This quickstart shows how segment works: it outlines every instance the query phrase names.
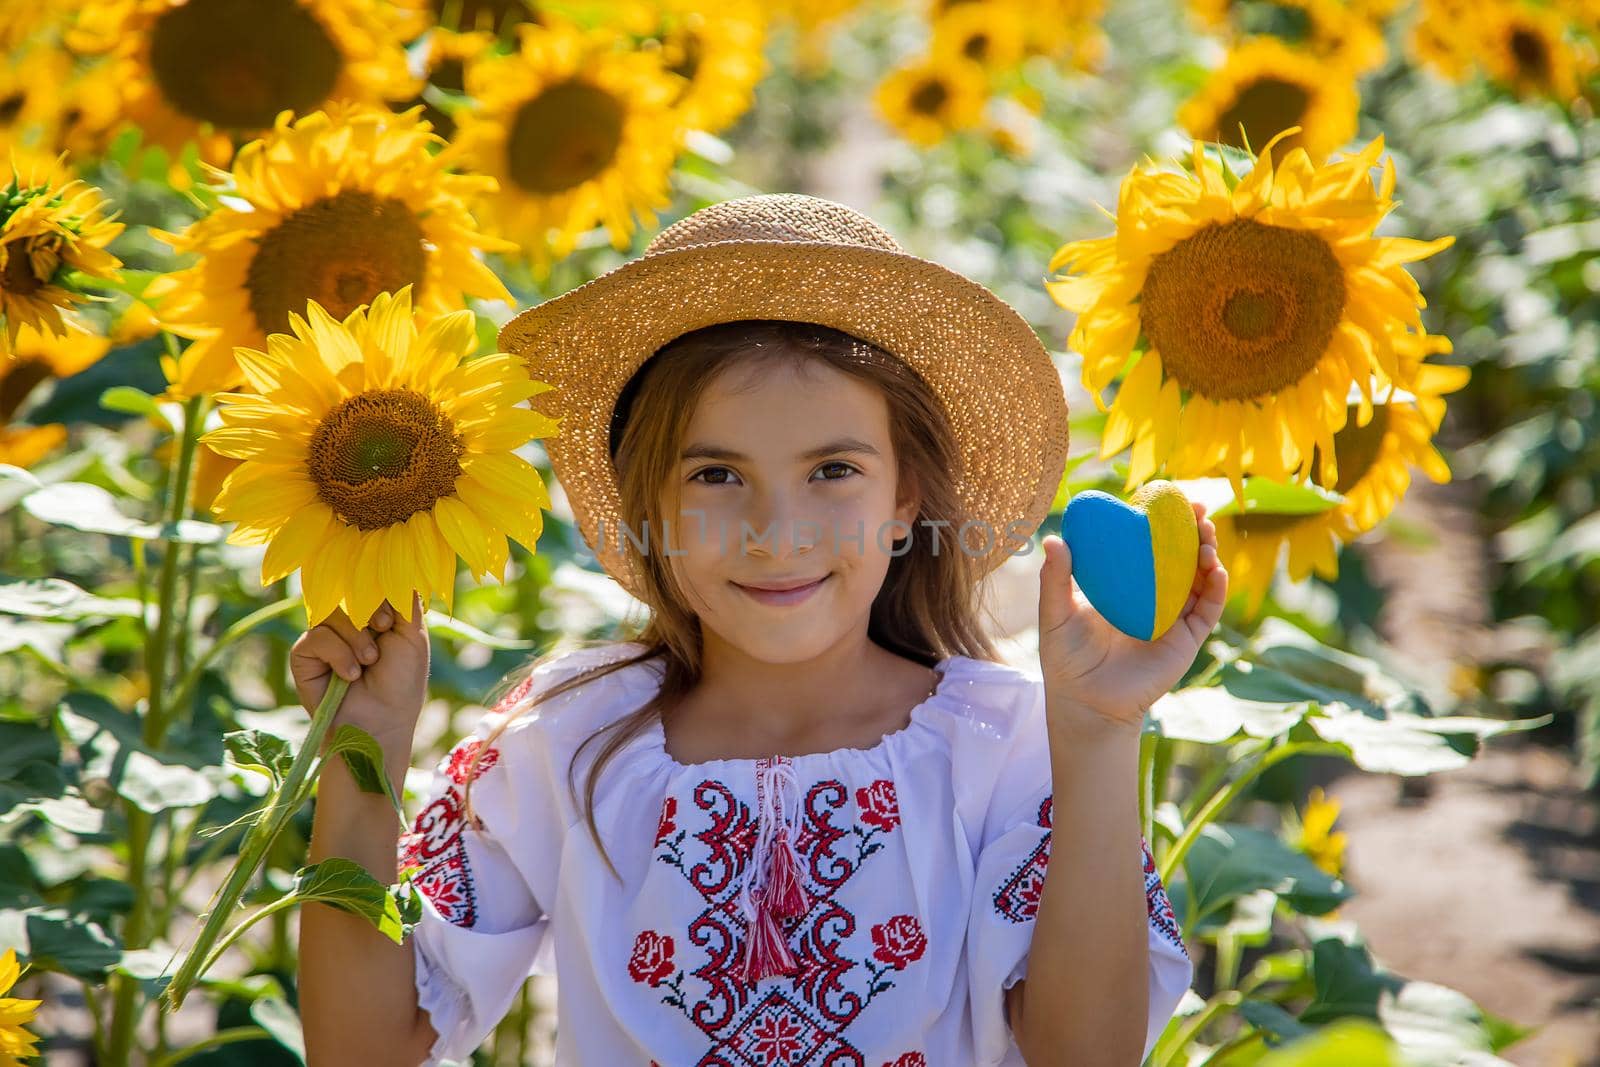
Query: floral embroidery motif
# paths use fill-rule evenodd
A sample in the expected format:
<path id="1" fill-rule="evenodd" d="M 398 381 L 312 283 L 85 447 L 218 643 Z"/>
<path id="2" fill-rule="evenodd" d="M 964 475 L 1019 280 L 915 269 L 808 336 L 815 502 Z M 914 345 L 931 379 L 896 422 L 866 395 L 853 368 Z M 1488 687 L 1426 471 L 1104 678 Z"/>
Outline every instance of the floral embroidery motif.
<path id="1" fill-rule="evenodd" d="M 910 1051 L 903 1054 L 893 1061 L 884 1063 L 883 1067 L 927 1067 L 927 1062 L 923 1053 L 916 1051 Z"/>
<path id="2" fill-rule="evenodd" d="M 1036 825 L 1047 831 L 1025 860 L 1002 884 L 993 897 L 996 912 L 1013 922 L 1020 923 L 1036 918 L 1050 854 L 1052 807 L 1053 795 L 1045 797 L 1038 810 Z M 1148 919 L 1157 931 L 1187 955 L 1170 902 L 1160 878 L 1147 842 L 1141 833 L 1142 862 Z"/>
<path id="3" fill-rule="evenodd" d="M 670 935 L 662 935 L 652 931 L 642 931 L 636 939 L 628 967 L 629 975 L 634 981 L 657 986 L 676 971 L 673 963 L 674 941 Z"/>
<path id="4" fill-rule="evenodd" d="M 1029 921 L 1036 916 L 1044 882 L 1050 851 L 1053 794 L 1045 797 L 1038 810 L 1036 824 L 1047 831 L 1025 860 L 1001 885 L 994 895 L 993 900 L 996 912 L 1014 923 Z"/>
<path id="5" fill-rule="evenodd" d="M 875 947 L 873 957 L 898 969 L 903 970 L 907 964 L 921 958 L 927 946 L 927 940 L 916 917 L 911 915 L 899 915 L 886 923 L 875 925 L 871 933 Z"/>
<path id="6" fill-rule="evenodd" d="M 1147 911 L 1151 922 L 1161 934 L 1187 957 L 1188 953 L 1181 936 L 1178 924 L 1158 872 L 1148 843 L 1141 834 L 1141 842 Z"/>
<path id="7" fill-rule="evenodd" d="M 677 808 L 677 797 L 669 795 L 665 799 L 659 821 L 654 844 L 658 846 L 663 843 L 672 832 L 677 828 L 675 820 Z"/>
<path id="8" fill-rule="evenodd" d="M 748 932 L 737 896 L 742 874 L 754 855 L 759 814 L 717 779 L 706 779 L 696 785 L 681 817 L 674 797 L 666 799 L 658 825 L 655 858 L 681 872 L 704 906 L 685 928 L 695 958 L 675 962 L 671 941 L 649 930 L 638 934 L 629 964 L 630 977 L 662 989 L 662 1003 L 676 1009 L 712 1043 L 696 1067 L 825 1067 L 868 1067 L 864 1056 L 845 1033 L 874 998 L 894 987 L 893 976 L 923 957 L 929 942 L 916 915 L 895 915 L 868 928 L 873 950 L 862 958 L 853 957 L 848 941 L 858 928 L 858 915 L 835 898 L 900 823 L 893 783 L 885 778 L 855 791 L 855 811 L 848 810 L 852 792 L 838 779 L 819 780 L 802 792 L 799 831 L 794 842 L 811 908 L 798 918 L 779 918 L 799 970 L 749 983 L 738 976 Z M 892 1067 L 924 1067 L 920 1053 L 906 1053 Z"/>
<path id="9" fill-rule="evenodd" d="M 430 900 L 444 918 L 456 926 L 472 928 L 477 918 L 476 891 L 462 833 L 466 825 L 463 788 L 469 780 L 477 780 L 499 762 L 500 751 L 475 737 L 463 739 L 449 752 L 443 773 L 449 782 L 442 793 L 418 813 L 409 832 L 401 836 L 398 843 L 399 868 L 422 867 L 413 878 L 413 885 Z M 494 706 L 493 712 L 505 713 L 532 689 L 533 677 L 525 678 Z"/>
<path id="10" fill-rule="evenodd" d="M 857 802 L 862 812 L 860 821 L 886 831 L 894 829 L 899 822 L 897 799 L 893 782 L 886 779 L 879 779 L 865 787 L 858 788 L 856 792 Z"/>

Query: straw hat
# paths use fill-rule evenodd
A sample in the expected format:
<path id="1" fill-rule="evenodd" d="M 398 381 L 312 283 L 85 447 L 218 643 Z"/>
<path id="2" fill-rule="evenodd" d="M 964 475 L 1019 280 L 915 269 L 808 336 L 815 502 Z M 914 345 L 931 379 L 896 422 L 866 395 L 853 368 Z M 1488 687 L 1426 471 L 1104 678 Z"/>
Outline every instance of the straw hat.
<path id="1" fill-rule="evenodd" d="M 1015 310 L 988 289 L 937 263 L 908 254 L 882 226 L 843 204 L 801 194 L 768 194 L 721 201 L 681 219 L 653 238 L 642 256 L 516 316 L 499 333 L 500 348 L 526 358 L 532 377 L 556 386 L 530 401 L 544 413 L 563 416 L 559 434 L 544 441 L 584 539 L 608 573 L 637 597 L 642 587 L 623 550 L 621 501 L 610 451 L 610 426 L 616 401 L 632 374 L 660 348 L 683 334 L 709 325 L 743 319 L 773 319 L 823 324 L 873 343 L 914 368 L 944 404 L 963 464 L 956 487 L 969 519 L 992 530 L 993 546 L 978 562 L 985 575 L 1026 542 L 1015 532 L 1031 534 L 1046 515 L 1063 473 L 1068 447 L 1067 403 L 1057 370 L 1033 330 Z M 969 533 L 974 549 L 985 541 L 981 525 Z M 940 530 L 941 543 L 954 545 L 955 530 Z"/>

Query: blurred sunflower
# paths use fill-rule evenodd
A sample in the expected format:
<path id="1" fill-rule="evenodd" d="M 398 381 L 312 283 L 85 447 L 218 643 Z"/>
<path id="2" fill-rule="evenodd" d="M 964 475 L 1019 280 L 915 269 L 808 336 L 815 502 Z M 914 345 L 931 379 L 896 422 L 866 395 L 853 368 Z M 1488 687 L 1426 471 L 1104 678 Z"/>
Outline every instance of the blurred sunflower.
<path id="1" fill-rule="evenodd" d="M 513 38 L 519 26 L 526 24 L 543 25 L 549 23 L 550 15 L 540 11 L 536 0 L 409 0 L 424 11 L 435 26 L 447 31 L 482 35 L 491 39 L 495 37 Z"/>
<path id="2" fill-rule="evenodd" d="M 1476 13 L 1480 60 L 1487 76 L 1520 98 L 1546 97 L 1567 104 L 1578 95 L 1580 76 L 1587 73 L 1579 55 L 1567 40 L 1568 21 L 1557 9 L 1499 0 L 1479 7 Z"/>
<path id="3" fill-rule="evenodd" d="M 766 19 L 759 4 L 749 0 L 710 2 L 706 0 L 658 0 L 653 9 L 662 24 L 651 29 L 660 33 L 666 70 L 682 79 L 673 105 L 683 126 L 715 133 L 728 127 L 752 106 L 755 88 L 767 71 L 764 49 L 767 30 Z"/>
<path id="4" fill-rule="evenodd" d="M 1409 388 L 1394 337 L 1397 329 L 1420 330 L 1423 298 L 1404 264 L 1430 256 L 1453 242 L 1374 236 L 1375 229 L 1393 207 L 1394 166 L 1386 155 L 1376 189 L 1369 175 L 1384 147 L 1381 135 L 1357 154 L 1314 168 L 1301 148 L 1272 163 L 1272 141 L 1262 147 L 1251 172 L 1236 182 L 1195 142 L 1191 172 L 1134 171 L 1122 182 L 1113 236 L 1067 243 L 1053 255 L 1048 269 L 1072 276 L 1045 282 L 1054 301 L 1079 314 L 1069 342 L 1083 356 L 1083 382 L 1103 411 L 1101 393 L 1142 349 L 1116 394 L 1101 441 L 1102 459 L 1133 445 L 1127 487 L 1140 485 L 1165 464 L 1177 478 L 1225 472 L 1241 497 L 1244 471 L 1279 480 L 1309 476 L 1316 445 L 1331 455 L 1334 432 L 1342 427 L 1351 383 L 1370 396 L 1372 379 Z"/>
<path id="5" fill-rule="evenodd" d="M 551 263 L 571 253 L 581 235 L 603 222 L 615 249 L 627 249 L 635 230 L 635 214 L 649 227 L 670 201 L 668 180 L 681 143 L 682 128 L 672 106 L 681 82 L 666 72 L 658 54 L 626 48 L 616 31 L 555 24 L 548 28 L 522 26 L 520 50 L 511 56 L 490 56 L 467 68 L 467 90 L 475 105 L 460 115 L 456 144 L 474 169 L 497 177 L 500 191 L 486 201 L 482 216 L 493 231 L 518 243 L 538 276 L 547 276 Z"/>
<path id="6" fill-rule="evenodd" d="M 841 24 L 864 6 L 863 0 L 767 0 L 763 5 L 775 25 L 783 27 L 793 34 L 793 67 L 804 76 L 815 76 L 825 70 L 829 62 L 828 49 L 833 34 Z"/>
<path id="7" fill-rule="evenodd" d="M 502 582 L 508 557 L 507 534 L 533 551 L 551 501 L 535 467 L 512 452 L 532 438 L 556 434 L 559 420 L 514 405 L 551 387 L 530 379 L 520 357 L 499 353 L 463 363 L 476 341 L 474 314 L 464 310 L 438 317 L 419 333 L 413 318 L 410 285 L 351 312 L 341 323 L 313 301 L 306 317 L 289 316 L 292 335 L 273 334 L 265 352 L 242 349 L 238 358 L 252 392 L 217 395 L 223 424 L 199 439 L 219 453 L 245 461 L 225 481 L 212 506 L 219 519 L 239 523 L 227 538 L 232 544 L 267 544 L 260 581 L 268 585 L 300 567 L 309 623 L 315 625 L 339 606 L 361 627 L 385 598 L 408 619 L 414 589 L 426 605 L 436 593 L 452 607 L 456 554 L 465 559 L 476 580 L 488 572 Z"/>
<path id="8" fill-rule="evenodd" d="M 992 71 L 1014 68 L 1024 57 L 1028 41 L 1027 19 L 1013 0 L 976 0 L 949 8 L 933 22 L 930 50 L 936 55 L 950 55 L 975 62 Z"/>
<path id="9" fill-rule="evenodd" d="M 434 28 L 426 34 L 420 48 L 424 81 L 417 94 L 402 102 L 391 103 L 390 108 L 397 113 L 404 113 L 416 107 L 422 107 L 421 117 L 443 141 L 453 140 L 456 129 L 455 112 L 469 104 L 465 97 L 465 68 L 493 48 L 496 42 L 490 34 L 478 32 L 453 32 Z"/>
<path id="10" fill-rule="evenodd" d="M 968 58 L 948 55 L 934 55 L 917 59 L 891 72 L 874 91 L 875 102 L 882 117 L 908 141 L 926 148 L 937 145 L 953 132 L 975 128 L 981 123 L 987 92 L 987 75 L 983 66 Z"/>
<path id="11" fill-rule="evenodd" d="M 1303 147 L 1314 162 L 1320 162 L 1356 134 L 1359 97 L 1351 74 L 1268 37 L 1251 39 L 1230 50 L 1224 64 L 1178 111 L 1178 122 L 1192 137 L 1253 150 L 1287 129 L 1298 128 L 1298 132 L 1281 140 L 1280 153 Z"/>
<path id="12" fill-rule="evenodd" d="M 43 334 L 29 325 L 19 330 L 10 358 L 0 356 L 0 462 L 26 468 L 31 468 L 67 441 L 67 428 L 60 424 L 29 426 L 13 424 L 15 417 L 35 390 L 48 383 L 75 375 L 103 357 L 111 347 L 108 340 L 71 327 L 60 336 Z"/>
<path id="13" fill-rule="evenodd" d="M 494 188 L 493 178 L 448 173 L 449 154 L 429 152 L 440 141 L 416 109 L 399 116 L 375 107 L 342 104 L 297 119 L 284 112 L 271 134 L 241 149 L 230 173 L 218 172 L 219 189 L 240 207 L 221 207 L 180 235 L 150 231 L 180 252 L 202 257 L 192 267 L 154 280 L 146 291 L 165 329 L 194 341 L 177 360 L 162 358 L 172 399 L 232 389 L 243 379 L 232 353 L 236 345 L 263 346 L 267 334 L 287 332 L 290 313 L 304 313 L 308 300 L 315 300 L 339 318 L 383 292 L 415 285 L 419 312 L 427 318 L 462 307 L 466 293 L 488 299 L 511 299 L 501 282 L 474 254 L 477 249 L 508 251 L 512 246 L 479 233 L 466 202 Z"/>
<path id="14" fill-rule="evenodd" d="M 42 1001 L 18 999 L 6 996 L 22 974 L 15 949 L 8 949 L 0 959 L 0 1067 L 20 1067 L 21 1058 L 32 1058 L 38 1055 L 37 1046 L 38 1038 L 24 1028 L 33 1018 Z"/>
<path id="15" fill-rule="evenodd" d="M 1105 9 L 1104 0 L 1039 0 L 1029 4 L 1023 13 L 1026 35 L 1025 54 L 1047 57 L 1066 68 L 1087 71 L 1094 71 L 1103 59 L 1107 46 L 1107 39 L 1100 25 Z"/>
<path id="16" fill-rule="evenodd" d="M 412 19 L 402 8 L 385 0 L 105 0 L 88 6 L 67 40 L 79 52 L 111 55 L 123 120 L 141 129 L 144 143 L 164 147 L 174 160 L 169 177 L 180 187 L 188 186 L 188 173 L 176 160 L 185 145 L 194 141 L 204 161 L 221 167 L 230 161 L 236 144 L 270 130 L 281 111 L 305 114 L 339 100 L 374 102 L 403 98 L 416 88 L 399 39 Z"/>
<path id="17" fill-rule="evenodd" d="M 1417 16 L 1412 23 L 1408 38 L 1409 49 L 1418 63 L 1449 79 L 1458 81 L 1466 77 L 1474 65 L 1477 46 L 1473 4 L 1466 0 L 1421 0 Z"/>
<path id="18" fill-rule="evenodd" d="M 1294 842 L 1295 847 L 1310 858 L 1317 867 L 1334 878 L 1342 877 L 1347 833 L 1332 830 L 1341 806 L 1337 799 L 1328 797 L 1322 787 L 1314 786 L 1309 791 L 1305 807 L 1299 817 L 1299 823 Z"/>
<path id="19" fill-rule="evenodd" d="M 1358 74 L 1381 63 L 1387 54 L 1380 26 L 1381 16 L 1366 7 L 1343 0 L 1257 0 L 1248 3 L 1213 0 L 1190 0 L 1190 12 L 1206 29 L 1223 34 L 1232 43 L 1258 37 L 1278 39 L 1285 44 Z"/>
<path id="20" fill-rule="evenodd" d="M 65 159 L 26 161 L 20 153 L 11 156 L 13 179 L 0 200 L 0 320 L 0 357 L 17 341 L 19 331 L 25 324 L 59 336 L 67 330 L 60 312 L 87 299 L 79 290 L 82 279 L 69 277 L 69 271 L 94 278 L 115 279 L 122 261 L 105 248 L 125 227 L 102 214 L 104 203 L 98 190 L 67 175 Z"/>
<path id="21" fill-rule="evenodd" d="M 1357 412 L 1365 397 L 1350 404 L 1344 426 L 1334 435 L 1333 450 L 1337 458 L 1337 478 L 1323 477 L 1320 454 L 1312 481 L 1343 496 L 1343 501 L 1331 510 L 1309 514 L 1248 513 L 1213 517 L 1218 529 L 1218 554 L 1228 568 L 1236 591 L 1247 598 L 1247 613 L 1256 614 L 1268 589 L 1282 549 L 1287 545 L 1289 577 L 1301 582 L 1313 571 L 1329 581 L 1337 576 L 1337 552 L 1340 546 L 1375 528 L 1396 506 L 1410 485 L 1412 467 L 1420 468 L 1434 483 L 1445 484 L 1452 477 L 1447 463 L 1432 442 L 1446 412 L 1444 394 L 1461 389 L 1470 377 L 1470 368 L 1426 363 L 1425 354 L 1451 351 L 1449 340 L 1438 335 L 1396 334 L 1395 343 L 1410 364 L 1411 395 L 1373 405 L 1370 420 L 1360 424 Z"/>
<path id="22" fill-rule="evenodd" d="M 36 0 L 29 2 L 14 1 L 0 4 L 0 53 L 8 53 L 21 48 L 25 45 L 36 44 L 61 32 L 84 4 L 84 0 Z"/>
<path id="23" fill-rule="evenodd" d="M 0 53 L 0 140 L 11 146 L 28 145 L 45 151 L 54 145 L 65 104 L 62 87 L 72 72 L 72 58 L 60 49 L 35 47 L 18 54 Z"/>

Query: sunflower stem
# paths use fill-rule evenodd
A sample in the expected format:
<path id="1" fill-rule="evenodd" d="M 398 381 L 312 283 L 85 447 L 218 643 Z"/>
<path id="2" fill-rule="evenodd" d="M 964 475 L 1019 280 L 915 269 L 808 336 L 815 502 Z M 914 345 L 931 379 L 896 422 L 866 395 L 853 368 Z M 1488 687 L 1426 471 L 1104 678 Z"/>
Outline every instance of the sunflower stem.
<path id="1" fill-rule="evenodd" d="M 307 780 L 313 765 L 319 762 L 321 748 L 350 683 L 339 675 L 331 675 L 325 692 L 312 717 L 308 733 L 265 812 L 248 828 L 237 860 L 212 903 L 204 925 L 161 997 L 166 1011 L 177 1011 L 186 995 L 214 961 L 212 950 L 251 878 L 264 861 L 271 846 L 305 798 L 310 786 Z"/>
<path id="2" fill-rule="evenodd" d="M 145 671 L 148 696 L 142 732 L 142 741 L 150 750 L 160 751 L 167 728 L 164 703 L 168 645 L 176 600 L 179 546 L 169 541 L 164 547 L 158 585 L 156 626 L 146 645 Z M 122 935 L 125 949 L 147 948 L 151 935 L 152 888 L 147 877 L 154 817 L 124 798 L 129 844 L 128 879 L 136 894 Z M 167 520 L 175 524 L 187 514 L 189 482 L 205 397 L 199 394 L 185 402 L 185 418 L 177 464 L 169 481 Z M 127 1063 L 142 1006 L 138 1001 L 139 981 L 128 975 L 118 975 L 107 1053 L 110 1063 Z"/>

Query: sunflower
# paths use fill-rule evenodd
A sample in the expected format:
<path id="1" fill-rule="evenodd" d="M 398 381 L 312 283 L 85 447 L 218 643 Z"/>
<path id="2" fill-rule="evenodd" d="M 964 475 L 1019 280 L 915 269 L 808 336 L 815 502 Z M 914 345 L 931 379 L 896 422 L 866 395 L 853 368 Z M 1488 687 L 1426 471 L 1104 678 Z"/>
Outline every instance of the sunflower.
<path id="1" fill-rule="evenodd" d="M 933 55 L 916 60 L 892 72 L 880 83 L 875 92 L 875 102 L 883 118 L 908 140 L 923 147 L 935 146 L 953 132 L 977 127 L 982 120 L 987 91 L 987 72 L 978 62 L 961 56 Z"/>
<path id="2" fill-rule="evenodd" d="M 1190 10 L 1198 22 L 1235 42 L 1256 37 L 1276 38 L 1289 45 L 1358 74 L 1383 62 L 1386 51 L 1379 23 L 1382 18 L 1367 7 L 1341 0 L 1261 0 L 1251 3 L 1191 0 Z"/>
<path id="3" fill-rule="evenodd" d="M 615 29 L 590 30 L 559 22 L 548 27 L 522 26 L 517 54 L 487 57 L 467 68 L 467 89 L 476 106 L 460 114 L 456 144 L 474 169 L 496 176 L 500 191 L 485 202 L 484 221 L 502 236 L 518 241 L 539 277 L 547 276 L 552 261 L 570 254 L 582 234 L 603 222 L 615 249 L 625 250 L 633 238 L 636 213 L 647 227 L 670 202 L 668 181 L 684 131 L 672 106 L 681 82 L 666 71 L 658 54 L 627 48 Z"/>
<path id="4" fill-rule="evenodd" d="M 0 462 L 26 468 L 33 466 L 66 443 L 67 428 L 59 423 L 34 426 L 14 424 L 13 420 L 24 404 L 39 386 L 77 374 L 103 357 L 110 348 L 110 340 L 76 329 L 68 329 L 63 336 L 43 334 L 29 326 L 22 326 L 10 358 L 0 358 Z"/>
<path id="5" fill-rule="evenodd" d="M 1477 12 L 1481 62 L 1489 78 L 1521 98 L 1544 96 L 1565 104 L 1578 95 L 1580 70 L 1584 64 L 1566 39 L 1567 19 L 1555 9 L 1502 0 L 1482 6 Z"/>
<path id="6" fill-rule="evenodd" d="M 1230 50 L 1222 68 L 1214 72 L 1207 83 L 1179 109 L 1178 122 L 1192 137 L 1253 149 L 1292 127 L 1299 132 L 1282 140 L 1281 152 L 1303 147 L 1314 162 L 1320 162 L 1356 134 L 1359 97 L 1351 74 L 1269 37 L 1253 38 Z"/>
<path id="7" fill-rule="evenodd" d="M 290 315 L 291 334 L 273 334 L 265 352 L 242 348 L 238 359 L 253 393 L 218 394 L 222 424 L 199 439 L 215 451 L 244 461 L 224 482 L 211 507 L 220 519 L 239 523 L 227 538 L 232 544 L 267 544 L 260 580 L 268 585 L 300 567 L 309 621 L 313 626 L 339 607 L 362 626 L 385 598 L 409 619 L 412 590 L 422 593 L 425 605 L 437 593 L 451 611 L 456 554 L 465 559 L 476 580 L 488 572 L 502 582 L 508 557 L 507 534 L 533 551 L 551 501 L 535 467 L 512 452 L 532 438 L 556 434 L 559 420 L 514 405 L 551 387 L 530 379 L 520 357 L 499 353 L 463 363 L 477 338 L 473 313 L 461 310 L 437 318 L 419 333 L 412 316 L 411 290 L 409 285 L 350 313 L 342 323 L 312 301 L 306 318 Z"/>
<path id="8" fill-rule="evenodd" d="M 179 252 L 201 256 L 191 268 L 155 280 L 146 291 L 165 329 L 194 341 L 177 360 L 163 358 L 172 399 L 231 389 L 242 380 L 232 352 L 237 345 L 263 346 L 267 334 L 287 332 L 290 313 L 302 312 L 313 298 L 340 318 L 383 292 L 414 285 L 419 312 L 428 318 L 463 306 L 465 293 L 488 299 L 511 299 L 501 282 L 474 254 L 475 249 L 508 250 L 510 245 L 479 234 L 465 202 L 495 186 L 491 178 L 447 173 L 448 156 L 429 152 L 440 141 L 416 109 L 398 116 L 380 108 L 341 104 L 297 119 L 283 113 L 271 134 L 241 149 L 230 174 L 218 172 L 219 188 L 241 207 L 223 206 L 179 235 L 152 230 Z"/>
<path id="9" fill-rule="evenodd" d="M 1385 156 L 1377 189 L 1368 175 L 1384 148 L 1381 135 L 1356 154 L 1316 168 L 1299 148 L 1272 162 L 1272 141 L 1263 146 L 1249 175 L 1235 181 L 1194 142 L 1192 172 L 1134 171 L 1121 184 L 1114 236 L 1066 243 L 1053 256 L 1048 269 L 1071 276 L 1045 283 L 1054 301 L 1078 314 L 1070 345 L 1083 356 L 1083 382 L 1103 411 L 1101 393 L 1139 352 L 1110 409 L 1101 445 L 1102 459 L 1133 445 L 1127 488 L 1141 484 L 1164 465 L 1178 478 L 1225 472 L 1240 496 L 1244 470 L 1279 480 L 1309 476 L 1315 446 L 1332 447 L 1332 434 L 1341 427 L 1352 382 L 1369 395 L 1373 378 L 1405 388 L 1408 364 L 1395 342 L 1397 328 L 1421 331 L 1422 295 L 1404 266 L 1451 245 L 1450 236 L 1429 242 L 1373 234 L 1393 205 L 1393 159 Z"/>
<path id="10" fill-rule="evenodd" d="M 540 11 L 536 0 L 413 0 L 437 27 L 450 32 L 481 35 L 491 39 L 498 37 L 513 38 L 518 27 L 525 24 L 544 25 L 549 23 L 551 15 Z"/>
<path id="11" fill-rule="evenodd" d="M 1027 23 L 1030 34 L 1028 53 L 1049 57 L 1068 67 L 1083 71 L 1092 71 L 1098 68 L 1107 51 L 1108 39 L 1100 24 L 1106 6 L 1103 0 L 1045 0 L 1037 17 L 1030 16 Z"/>
<path id="12" fill-rule="evenodd" d="M 728 127 L 752 106 L 755 88 L 767 71 L 764 49 L 767 27 L 761 7 L 750 0 L 712 4 L 704 0 L 662 0 L 651 10 L 661 24 L 651 30 L 660 35 L 666 70 L 682 79 L 674 105 L 683 126 L 715 133 Z"/>
<path id="13" fill-rule="evenodd" d="M 5 323 L 0 332 L 0 357 L 17 341 L 20 329 L 26 324 L 59 336 L 67 331 L 60 312 L 85 299 L 78 289 L 82 279 L 70 277 L 69 272 L 106 279 L 116 278 L 122 262 L 105 248 L 125 227 L 102 214 L 104 203 L 98 190 L 67 176 L 64 158 L 28 164 L 19 153 L 11 157 L 13 179 L 0 202 L 0 317 Z"/>
<path id="14" fill-rule="evenodd" d="M 1007 70 L 1017 65 L 1024 58 L 1029 38 L 1028 20 L 1012 0 L 983 0 L 956 5 L 934 20 L 930 50 L 935 54 L 960 57 L 977 63 L 990 70 Z"/>
<path id="15" fill-rule="evenodd" d="M 0 959 L 0 1067 L 20 1067 L 20 1059 L 37 1057 L 37 1038 L 24 1028 L 33 1018 L 42 1001 L 5 997 L 22 974 L 15 949 L 8 949 Z"/>
<path id="16" fill-rule="evenodd" d="M 1412 23 L 1408 39 L 1409 49 L 1417 62 L 1454 81 L 1463 80 L 1474 66 L 1478 45 L 1472 4 L 1465 0 L 1421 0 L 1418 17 Z"/>
<path id="17" fill-rule="evenodd" d="M 391 104 L 391 109 L 400 114 L 420 106 L 423 118 L 443 140 L 453 140 L 456 129 L 455 112 L 465 105 L 465 70 L 468 65 L 494 48 L 495 40 L 490 34 L 479 32 L 454 32 L 437 28 L 427 32 L 421 46 L 426 81 L 416 95 L 405 101 Z"/>
<path id="18" fill-rule="evenodd" d="M 8 53 L 30 44 L 36 44 L 64 30 L 85 0 L 12 0 L 0 5 L 0 53 Z"/>
<path id="19" fill-rule="evenodd" d="M 281 112 L 308 113 L 339 100 L 375 102 L 406 97 L 416 89 L 400 39 L 415 17 L 387 0 L 105 0 L 88 6 L 67 41 L 81 52 L 111 55 L 123 120 L 140 128 L 146 144 L 162 146 L 176 160 L 185 145 L 194 141 L 204 162 L 227 165 L 237 144 L 270 129 Z M 187 186 L 187 172 L 175 162 L 170 176 Z"/>
<path id="20" fill-rule="evenodd" d="M 1335 878 L 1342 876 L 1347 834 L 1333 829 L 1341 807 L 1338 799 L 1328 797 L 1322 787 L 1316 785 L 1310 789 L 1305 807 L 1300 817 L 1295 846 L 1312 860 L 1316 866 Z"/>
<path id="21" fill-rule="evenodd" d="M 1446 410 L 1445 394 L 1463 388 L 1470 375 L 1469 368 L 1426 363 L 1426 354 L 1451 351 L 1448 339 L 1436 335 L 1396 333 L 1395 344 L 1410 365 L 1411 395 L 1372 405 L 1369 419 L 1361 421 L 1358 409 L 1366 403 L 1365 397 L 1352 398 L 1343 428 L 1334 435 L 1333 450 L 1337 457 L 1337 477 L 1327 477 L 1320 462 L 1315 464 L 1313 482 L 1342 495 L 1343 501 L 1331 510 L 1309 514 L 1248 513 L 1213 517 L 1218 529 L 1218 554 L 1227 566 L 1236 590 L 1247 597 L 1250 615 L 1259 610 L 1284 546 L 1288 548 L 1288 569 L 1291 579 L 1298 582 L 1314 571 L 1329 581 L 1337 576 L 1337 549 L 1375 527 L 1394 509 L 1410 485 L 1412 467 L 1420 468 L 1434 483 L 1443 484 L 1452 477 L 1447 463 L 1432 443 Z"/>

